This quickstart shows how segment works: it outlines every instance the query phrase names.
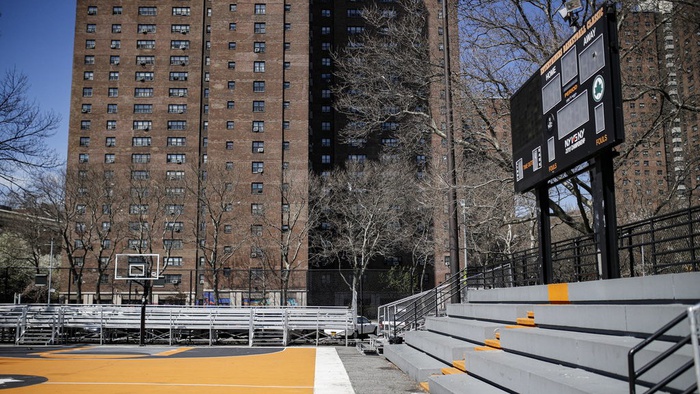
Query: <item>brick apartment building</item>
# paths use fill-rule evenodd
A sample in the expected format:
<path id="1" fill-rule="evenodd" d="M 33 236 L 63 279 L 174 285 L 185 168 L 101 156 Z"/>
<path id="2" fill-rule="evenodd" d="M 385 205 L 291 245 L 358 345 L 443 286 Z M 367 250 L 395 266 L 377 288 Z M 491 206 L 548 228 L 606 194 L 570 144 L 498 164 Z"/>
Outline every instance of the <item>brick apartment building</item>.
<path id="1" fill-rule="evenodd" d="M 69 135 L 67 193 L 74 201 L 75 242 L 70 253 L 76 259 L 61 292 L 73 302 L 138 302 L 139 287 L 126 281 L 114 281 L 116 253 L 159 253 L 164 280 L 153 284 L 153 303 L 187 303 L 214 301 L 213 287 L 220 289 L 219 299 L 230 304 L 280 303 L 280 273 L 284 271 L 279 252 L 287 238 L 301 232 L 305 223 L 308 170 L 322 173 L 356 153 L 335 139 L 344 119 L 334 111 L 330 86 L 333 82 L 332 51 L 347 43 L 349 35 L 361 30 L 363 2 L 332 0 L 303 1 L 121 0 L 103 1 L 77 0 Z M 308 267 L 308 248 L 303 242 L 293 263 L 287 301 L 304 305 L 308 299 L 305 271 Z M 432 13 L 428 33 L 437 54 L 442 41 L 442 10 Z M 428 10 L 441 10 L 441 1 L 428 0 Z M 119 268 L 125 268 L 126 257 L 120 256 Z M 381 0 L 379 5 L 391 7 L 393 1 Z M 76 285 L 81 285 L 81 298 L 76 297 Z M 95 283 L 103 284 L 98 297 Z M 436 140 L 435 149 L 446 149 Z"/>

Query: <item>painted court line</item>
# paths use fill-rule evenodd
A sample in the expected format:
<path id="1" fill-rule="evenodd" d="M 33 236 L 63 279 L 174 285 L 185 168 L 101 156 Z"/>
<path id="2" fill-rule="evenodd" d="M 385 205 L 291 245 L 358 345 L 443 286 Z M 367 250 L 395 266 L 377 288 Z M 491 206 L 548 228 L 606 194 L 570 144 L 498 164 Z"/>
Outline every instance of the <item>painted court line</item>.
<path id="1" fill-rule="evenodd" d="M 342 362 L 339 357 L 335 348 L 322 348 L 320 347 L 316 349 L 315 373 L 314 388 L 314 394 L 355 394 L 348 375 Z"/>
<path id="2" fill-rule="evenodd" d="M 81 386 L 88 385 L 123 386 L 163 386 L 186 387 L 213 387 L 236 388 L 252 388 L 275 389 L 310 389 L 313 387 L 305 386 L 282 386 L 260 385 L 221 384 L 208 384 L 186 383 L 164 383 L 142 382 L 49 382 L 42 383 L 45 385 L 60 385 Z"/>

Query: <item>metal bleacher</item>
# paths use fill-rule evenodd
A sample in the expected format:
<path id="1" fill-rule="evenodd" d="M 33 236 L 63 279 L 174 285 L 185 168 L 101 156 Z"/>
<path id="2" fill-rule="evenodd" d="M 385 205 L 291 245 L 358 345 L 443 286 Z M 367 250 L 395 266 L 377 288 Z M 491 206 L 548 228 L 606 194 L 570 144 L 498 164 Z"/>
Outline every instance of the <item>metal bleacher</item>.
<path id="1" fill-rule="evenodd" d="M 220 344 L 277 345 L 285 346 L 289 344 L 314 342 L 318 345 L 324 338 L 323 329 L 348 330 L 353 324 L 352 312 L 348 308 L 338 307 L 196 307 L 148 305 L 145 314 L 145 342 L 174 344 L 183 343 L 215 345 Z M 138 341 L 141 324 L 141 306 L 105 305 L 0 305 L 0 341 L 18 344 L 48 344 L 93 342 L 106 343 L 126 343 Z"/>

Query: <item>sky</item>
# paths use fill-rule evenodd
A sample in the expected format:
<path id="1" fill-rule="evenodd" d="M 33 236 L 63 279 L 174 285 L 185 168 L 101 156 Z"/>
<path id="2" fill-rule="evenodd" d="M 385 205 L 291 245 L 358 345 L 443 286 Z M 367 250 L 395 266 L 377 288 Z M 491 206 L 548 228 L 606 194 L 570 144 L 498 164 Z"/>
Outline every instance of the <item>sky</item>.
<path id="1" fill-rule="evenodd" d="M 0 72 L 3 76 L 7 70 L 14 68 L 27 76 L 30 87 L 27 93 L 29 100 L 35 101 L 42 111 L 52 110 L 60 115 L 62 119 L 54 137 L 47 142 L 47 146 L 55 150 L 61 159 L 65 161 L 67 151 L 71 80 L 72 76 L 72 60 L 76 4 L 76 0 L 0 0 Z"/>

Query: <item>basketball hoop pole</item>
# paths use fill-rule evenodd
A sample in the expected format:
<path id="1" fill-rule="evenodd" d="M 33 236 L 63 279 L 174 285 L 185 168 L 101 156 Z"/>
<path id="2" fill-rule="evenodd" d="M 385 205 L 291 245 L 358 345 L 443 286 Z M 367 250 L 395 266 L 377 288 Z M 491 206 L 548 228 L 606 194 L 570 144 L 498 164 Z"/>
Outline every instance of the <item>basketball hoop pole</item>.
<path id="1" fill-rule="evenodd" d="M 150 289 L 150 280 L 144 280 L 143 285 L 144 290 L 141 302 L 140 330 L 139 346 L 145 346 L 145 326 L 146 308 L 148 300 Z"/>

